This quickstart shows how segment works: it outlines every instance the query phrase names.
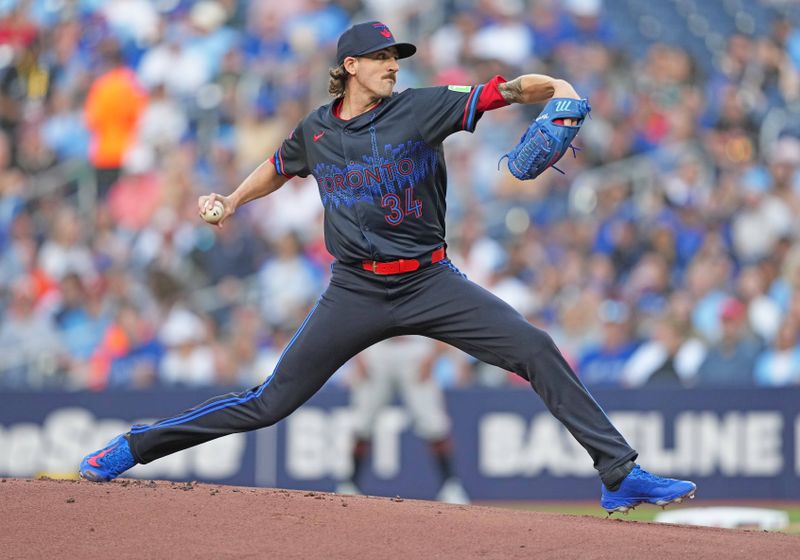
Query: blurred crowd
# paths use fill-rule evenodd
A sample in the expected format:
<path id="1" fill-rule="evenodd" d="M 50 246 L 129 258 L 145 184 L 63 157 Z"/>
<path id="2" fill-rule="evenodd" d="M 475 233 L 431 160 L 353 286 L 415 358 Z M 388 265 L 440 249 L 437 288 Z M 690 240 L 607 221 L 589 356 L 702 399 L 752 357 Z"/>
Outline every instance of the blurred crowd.
<path id="1" fill-rule="evenodd" d="M 322 238 L 322 207 L 314 178 L 292 180 L 274 195 L 245 206 L 220 230 L 198 220 L 196 198 L 210 192 L 228 193 L 273 151 L 307 111 L 327 101 L 327 82 L 338 36 L 353 22 L 380 18 L 398 38 L 418 44 L 418 55 L 402 62 L 397 89 L 435 84 L 477 84 L 499 73 L 509 79 L 524 73 L 546 73 L 569 80 L 594 108 L 578 139 L 579 157 L 563 160 L 565 176 L 549 170 L 534 182 L 519 182 L 497 165 L 541 107 L 515 106 L 485 114 L 475 134 L 455 134 L 444 143 L 449 173 L 448 254 L 467 276 L 501 296 L 550 334 L 589 386 L 783 386 L 800 383 L 800 226 L 792 219 L 800 210 L 800 28 L 778 2 L 759 1 L 769 15 L 769 33 L 733 33 L 706 59 L 693 56 L 678 42 L 643 41 L 620 33 L 613 0 L 453 0 L 431 4 L 422 0 L 113 0 L 1 0 L 0 19 L 0 390 L 55 388 L 99 390 L 159 386 L 251 386 L 262 382 L 327 282 L 330 260 Z M 458 368 L 462 356 L 442 356 L 435 375 L 447 386 L 516 384 L 516 376 L 476 363 Z"/>

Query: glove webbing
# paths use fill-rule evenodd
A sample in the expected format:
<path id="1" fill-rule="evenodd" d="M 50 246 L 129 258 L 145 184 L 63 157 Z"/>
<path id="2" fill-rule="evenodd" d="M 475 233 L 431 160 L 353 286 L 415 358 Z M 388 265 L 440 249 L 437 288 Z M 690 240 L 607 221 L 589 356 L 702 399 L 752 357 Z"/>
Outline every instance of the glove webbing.
<path id="1" fill-rule="evenodd" d="M 540 165 L 543 161 L 549 158 L 552 150 L 545 151 L 543 150 L 536 150 L 538 153 L 538 157 L 532 157 L 535 146 L 531 143 L 527 143 L 520 151 L 514 161 L 518 161 L 524 158 L 526 169 L 531 167 Z M 551 148 L 555 141 L 554 137 L 545 129 L 539 129 L 536 131 L 545 138 L 548 148 Z M 567 148 L 572 150 L 573 158 L 577 157 L 576 153 L 582 149 L 570 144 Z M 513 166 L 519 174 L 525 173 L 515 164 L 509 159 L 509 165 Z M 497 169 L 500 170 L 500 164 L 504 158 L 508 158 L 510 154 L 504 154 L 497 163 Z M 563 175 L 565 172 L 557 167 L 554 163 L 551 167 Z M 520 139 L 520 143 L 525 139 L 525 133 Z"/>

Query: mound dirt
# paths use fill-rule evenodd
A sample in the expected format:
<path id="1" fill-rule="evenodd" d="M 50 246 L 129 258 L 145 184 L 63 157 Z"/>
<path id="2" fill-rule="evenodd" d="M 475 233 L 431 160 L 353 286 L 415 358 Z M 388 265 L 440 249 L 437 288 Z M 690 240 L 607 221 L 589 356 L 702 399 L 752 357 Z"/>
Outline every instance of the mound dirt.
<path id="1" fill-rule="evenodd" d="M 562 559 L 614 559 L 643 557 L 657 559 L 711 559 L 800 558 L 800 537 L 782 534 L 630 522 L 619 520 L 536 513 L 489 507 L 448 505 L 432 502 L 386 498 L 343 496 L 326 493 L 149 481 L 121 480 L 103 484 L 75 481 L 5 479 L 0 482 L 0 559 L 16 559 L 104 557 L 117 560 L 151 558 L 244 559 L 248 558 L 305 559 L 403 558 Z"/>

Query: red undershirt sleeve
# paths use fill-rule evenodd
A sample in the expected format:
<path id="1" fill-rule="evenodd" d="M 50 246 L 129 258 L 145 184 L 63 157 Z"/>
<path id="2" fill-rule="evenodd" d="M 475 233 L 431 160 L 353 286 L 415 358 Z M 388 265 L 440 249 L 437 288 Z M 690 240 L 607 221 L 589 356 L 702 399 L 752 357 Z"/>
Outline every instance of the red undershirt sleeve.
<path id="1" fill-rule="evenodd" d="M 485 84 L 480 93 L 477 103 L 476 110 L 482 112 L 508 106 L 509 104 L 503 97 L 498 88 L 498 85 L 506 82 L 505 78 L 499 75 L 495 75 L 490 81 Z"/>

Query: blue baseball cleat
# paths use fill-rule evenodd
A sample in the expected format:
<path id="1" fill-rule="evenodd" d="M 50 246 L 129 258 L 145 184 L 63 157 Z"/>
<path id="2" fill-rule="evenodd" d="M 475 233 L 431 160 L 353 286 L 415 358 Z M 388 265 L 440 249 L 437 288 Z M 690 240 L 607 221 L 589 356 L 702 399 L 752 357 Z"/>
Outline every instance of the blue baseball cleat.
<path id="1" fill-rule="evenodd" d="M 636 465 L 632 471 L 622 481 L 617 491 L 611 491 L 604 485 L 602 486 L 601 505 L 610 514 L 616 512 L 624 513 L 642 503 L 648 503 L 664 507 L 672 503 L 680 503 L 686 498 L 693 499 L 697 486 L 692 482 L 656 476 Z"/>
<path id="2" fill-rule="evenodd" d="M 127 438 L 123 434 L 114 438 L 104 447 L 84 457 L 80 464 L 80 475 L 83 479 L 94 482 L 106 482 L 114 479 L 137 464 L 131 452 Z"/>

